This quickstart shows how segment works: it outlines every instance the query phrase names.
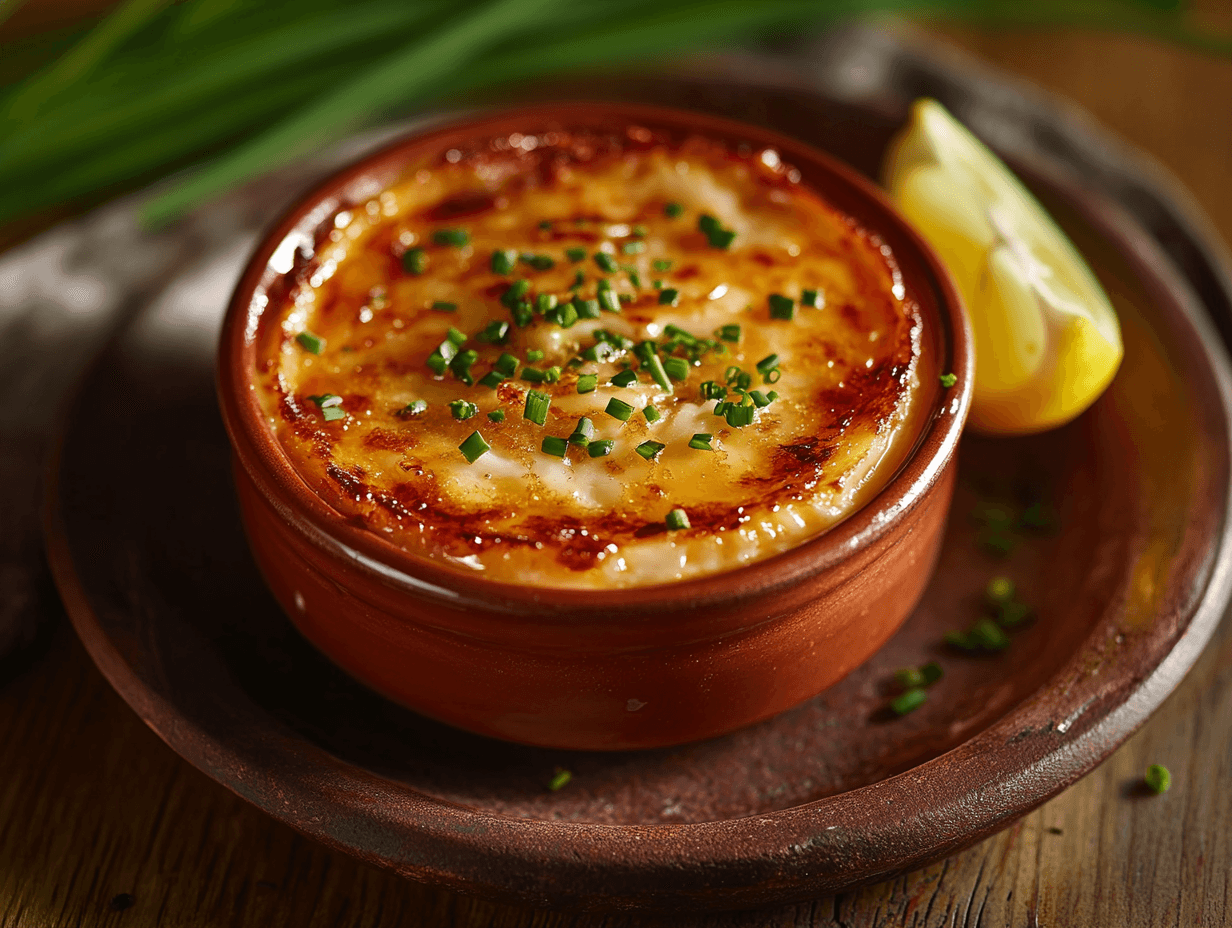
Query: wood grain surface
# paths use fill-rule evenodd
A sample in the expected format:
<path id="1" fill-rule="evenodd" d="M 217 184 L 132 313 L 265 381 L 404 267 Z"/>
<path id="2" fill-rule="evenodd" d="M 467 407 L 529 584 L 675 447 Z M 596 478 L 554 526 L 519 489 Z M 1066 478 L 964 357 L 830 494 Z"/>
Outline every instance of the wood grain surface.
<path id="1" fill-rule="evenodd" d="M 622 915 L 586 916 L 501 907 L 410 883 L 312 843 L 250 807 L 181 761 L 142 725 L 102 679 L 58 611 L 34 657 L 0 669 L 0 926 L 292 926 L 580 928 L 650 926 L 928 926 L 1220 926 L 1232 923 L 1232 625 L 1224 625 L 1184 683 L 1144 728 L 1094 773 L 1008 830 L 940 864 L 887 883 L 790 909 L 687 918 Z M 1191 188 L 1229 242 L 1232 232 L 1232 64 L 1133 38 L 1073 33 L 990 34 L 950 30 L 944 36 L 996 64 L 1073 98 L 1122 135 L 1152 152 Z M 1171 768 L 1174 786 L 1163 796 L 1146 795 L 1139 785 L 1145 765 L 1158 762 Z M 46 580 L 38 590 L 0 590 L 3 597 L 34 596 L 53 612 L 55 599 Z M 37 455 L 12 454 L 13 467 L 35 467 Z M 11 526 L 0 494 L 0 524 L 10 536 Z M 0 474 L 17 485 L 28 475 Z"/>

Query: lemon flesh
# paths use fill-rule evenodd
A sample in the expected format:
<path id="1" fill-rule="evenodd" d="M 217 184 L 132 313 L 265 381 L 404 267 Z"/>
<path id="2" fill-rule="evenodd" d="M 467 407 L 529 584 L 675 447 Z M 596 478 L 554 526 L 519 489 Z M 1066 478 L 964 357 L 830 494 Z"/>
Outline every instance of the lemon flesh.
<path id="1" fill-rule="evenodd" d="M 896 204 L 946 263 L 966 303 L 975 336 L 976 367 L 969 425 L 988 434 L 1027 434 L 1063 425 L 1084 411 L 1110 383 L 1124 354 L 1117 317 L 1101 285 L 1067 237 L 1001 161 L 934 100 L 922 99 L 914 103 L 910 121 L 891 144 L 885 166 L 885 186 Z"/>

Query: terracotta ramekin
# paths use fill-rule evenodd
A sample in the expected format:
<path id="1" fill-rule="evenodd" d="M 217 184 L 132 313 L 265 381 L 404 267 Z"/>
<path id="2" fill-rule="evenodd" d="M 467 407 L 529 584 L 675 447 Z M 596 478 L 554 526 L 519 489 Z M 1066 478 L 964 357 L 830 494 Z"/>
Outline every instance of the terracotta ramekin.
<path id="1" fill-rule="evenodd" d="M 931 575 L 940 545 L 956 471 L 956 449 L 969 404 L 973 363 L 972 339 L 958 294 L 936 256 L 870 182 L 817 150 L 773 131 L 695 113 L 616 103 L 569 103 L 493 113 L 405 138 L 345 169 L 300 201 L 260 244 L 237 287 L 222 330 L 218 372 L 219 397 L 232 446 L 238 498 L 253 553 L 275 597 L 300 631 L 322 652 L 368 686 L 418 712 L 480 734 L 547 747 L 606 750 L 650 748 L 711 737 L 763 719 L 810 698 L 844 677 L 885 642 L 912 611 Z M 267 291 L 287 269 L 287 255 L 311 249 L 319 230 L 337 210 L 371 198 L 415 158 L 482 140 L 573 127 L 625 132 L 632 125 L 661 129 L 676 137 L 699 133 L 735 145 L 772 146 L 802 173 L 803 181 L 893 248 L 905 285 L 926 319 L 922 385 L 923 425 L 913 453 L 879 494 L 838 526 L 780 555 L 712 577 L 670 584 L 605 591 L 545 589 L 484 580 L 409 554 L 332 509 L 302 481 L 263 420 L 254 389 L 257 326 Z M 943 389 L 936 373 L 953 372 L 956 385 Z"/>

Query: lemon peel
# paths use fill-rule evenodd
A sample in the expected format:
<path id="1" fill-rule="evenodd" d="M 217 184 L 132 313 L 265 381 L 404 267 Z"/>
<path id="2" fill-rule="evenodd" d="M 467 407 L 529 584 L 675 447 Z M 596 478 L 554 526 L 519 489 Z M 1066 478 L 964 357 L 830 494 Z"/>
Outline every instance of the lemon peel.
<path id="1" fill-rule="evenodd" d="M 976 349 L 976 365 L 969 425 L 988 434 L 1027 434 L 1053 428 L 1072 420 L 1093 403 L 1113 379 L 1123 354 L 1120 327 L 1110 301 L 1087 264 L 1063 232 L 1008 168 L 935 100 L 922 99 L 913 104 L 910 121 L 891 143 L 884 170 L 884 185 L 901 211 L 909 218 L 950 269 L 971 317 Z"/>

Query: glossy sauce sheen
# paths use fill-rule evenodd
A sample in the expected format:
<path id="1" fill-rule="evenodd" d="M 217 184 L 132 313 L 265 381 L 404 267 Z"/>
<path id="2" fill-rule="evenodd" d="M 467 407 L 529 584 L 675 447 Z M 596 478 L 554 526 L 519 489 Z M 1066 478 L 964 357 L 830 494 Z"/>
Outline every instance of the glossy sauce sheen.
<path id="1" fill-rule="evenodd" d="M 332 215 L 273 288 L 257 329 L 260 397 L 269 424 L 304 480 L 330 505 L 407 550 L 495 580 L 549 587 L 605 587 L 653 584 L 721 572 L 792 548 L 850 514 L 882 486 L 910 451 L 920 425 L 912 400 L 918 389 L 923 321 L 901 283 L 890 250 L 808 189 L 774 151 L 734 151 L 702 137 L 675 142 L 634 126 L 620 137 L 565 132 L 498 139 L 472 151 L 449 150 L 411 169 L 388 189 Z M 723 348 L 704 352 L 670 394 L 653 381 L 630 350 L 607 362 L 570 365 L 602 330 L 664 345 L 669 323 Z M 529 301 L 541 294 L 594 298 L 600 277 L 627 298 L 620 310 L 564 328 L 538 317 L 520 329 L 500 298 L 516 279 L 530 281 Z M 732 427 L 700 393 L 703 381 L 723 383 L 733 365 L 751 374 L 751 389 L 780 394 L 745 427 Z M 433 373 L 425 362 L 453 325 L 470 337 L 462 348 L 477 350 L 473 386 Z M 530 348 L 545 353 L 531 367 L 563 371 L 557 383 L 528 383 L 516 375 L 493 389 L 477 383 L 503 351 L 524 361 Z M 614 439 L 612 454 L 599 458 L 574 445 L 563 459 L 540 450 L 545 436 L 568 437 L 582 415 L 595 423 L 593 440 Z M 510 274 L 496 274 L 489 263 L 496 248 L 551 257 L 555 265 L 542 270 L 520 261 Z M 545 427 L 522 417 L 530 388 L 552 396 Z M 698 225 L 704 213 L 736 233 L 729 248 L 713 247 Z M 492 319 L 511 322 L 507 345 L 480 344 L 474 337 Z M 492 449 L 470 464 L 458 447 L 476 429 Z M 345 417 L 328 422 L 310 396 L 340 395 Z M 769 294 L 795 299 L 794 321 L 770 318 Z M 470 242 L 462 247 L 434 243 L 434 231 L 466 229 Z M 428 264 L 420 275 L 403 269 L 406 249 L 423 248 Z M 778 382 L 766 384 L 755 365 L 769 354 L 778 354 Z M 458 422 L 447 405 L 458 398 L 478 405 L 478 415 Z M 603 411 L 613 396 L 635 408 L 627 423 Z M 685 510 L 692 528 L 670 531 L 664 519 L 673 508 Z M 295 337 L 305 330 L 325 340 L 319 355 L 305 349 Z M 639 374 L 638 383 L 620 388 L 608 380 L 627 366 Z M 634 450 L 648 439 L 667 445 L 652 461 Z M 720 341 L 715 332 L 728 323 L 742 328 L 738 343 Z M 579 395 L 578 377 L 598 373 L 597 390 Z M 676 306 L 662 304 L 655 282 L 679 292 Z M 696 432 L 713 434 L 710 451 L 688 447 Z M 623 268 L 605 273 L 593 258 L 599 250 Z M 818 307 L 800 305 L 803 289 L 819 291 Z M 655 424 L 643 418 L 648 403 L 663 413 Z M 429 403 L 422 414 L 403 411 L 415 399 Z M 566 248 L 585 248 L 586 258 L 572 262 Z M 437 301 L 457 304 L 453 313 L 432 308 Z M 667 203 L 684 207 L 680 216 L 668 216 Z M 571 290 L 580 269 L 585 283 Z"/>

